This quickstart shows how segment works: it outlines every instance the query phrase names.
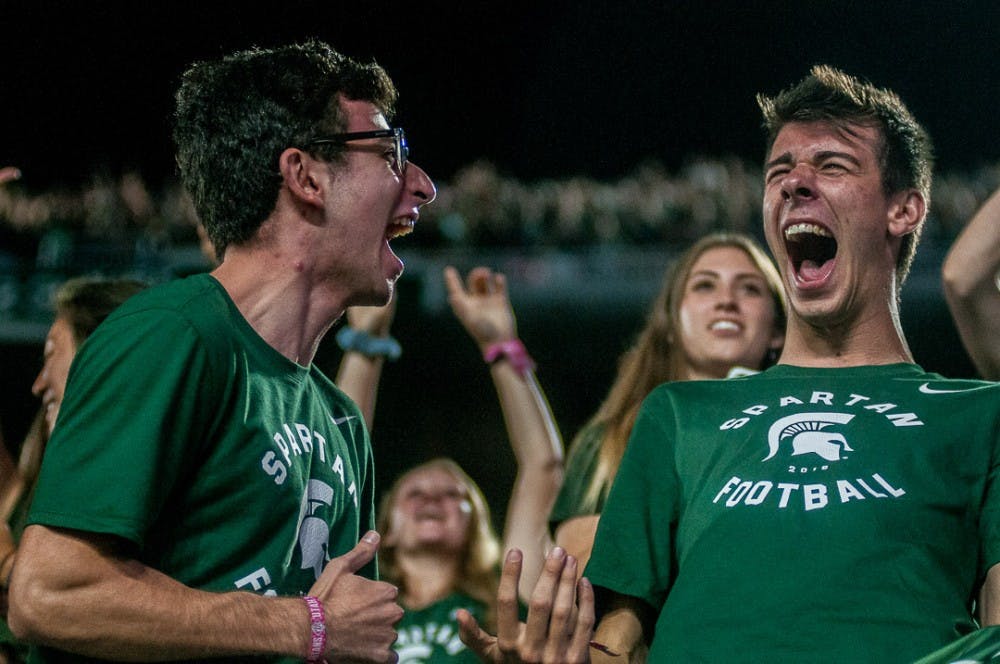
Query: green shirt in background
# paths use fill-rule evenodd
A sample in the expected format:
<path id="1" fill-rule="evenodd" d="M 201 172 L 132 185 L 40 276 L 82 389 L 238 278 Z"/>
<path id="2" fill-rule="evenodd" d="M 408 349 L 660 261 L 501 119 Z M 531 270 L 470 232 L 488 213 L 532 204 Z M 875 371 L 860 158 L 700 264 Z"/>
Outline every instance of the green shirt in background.
<path id="1" fill-rule="evenodd" d="M 108 318 L 83 345 L 73 364 L 58 424 L 47 449 L 29 522 L 117 536 L 132 544 L 134 558 L 193 588 L 216 591 L 249 591 L 267 595 L 301 595 L 312 586 L 327 560 L 347 552 L 374 523 L 372 456 L 365 425 L 358 409 L 317 367 L 294 364 L 263 341 L 240 314 L 221 286 L 210 275 L 198 275 L 139 293 Z M 54 651 L 35 651 L 36 661 L 83 661 Z M 374 561 L 361 572 L 374 578 Z"/>
<path id="2" fill-rule="evenodd" d="M 569 453 L 562 487 L 550 512 L 549 521 L 550 529 L 553 533 L 561 523 L 575 517 L 599 515 L 605 501 L 604 493 L 598 496 L 597 504 L 588 504 L 585 498 L 597 468 L 601 446 L 605 430 L 605 426 L 591 424 L 581 430 Z"/>
<path id="3" fill-rule="evenodd" d="M 398 637 L 393 647 L 399 656 L 399 664 L 443 664 L 452 662 L 459 663 L 476 664 L 481 660 L 464 646 L 458 635 L 458 625 L 455 615 L 459 608 L 467 609 L 482 625 L 485 618 L 485 607 L 478 601 L 461 593 L 455 593 L 421 609 L 406 609 L 402 620 L 397 626 Z"/>
<path id="4" fill-rule="evenodd" d="M 600 522 L 593 554 L 585 573 L 595 585 L 647 601 L 658 615 L 649 661 L 852 662 L 910 662 L 976 629 L 970 607 L 987 570 L 1000 560 L 1000 489 L 996 482 L 1000 460 L 1000 383 L 945 380 L 912 364 L 816 370 L 780 365 L 756 376 L 722 381 L 677 382 L 658 387 L 644 403 Z"/>

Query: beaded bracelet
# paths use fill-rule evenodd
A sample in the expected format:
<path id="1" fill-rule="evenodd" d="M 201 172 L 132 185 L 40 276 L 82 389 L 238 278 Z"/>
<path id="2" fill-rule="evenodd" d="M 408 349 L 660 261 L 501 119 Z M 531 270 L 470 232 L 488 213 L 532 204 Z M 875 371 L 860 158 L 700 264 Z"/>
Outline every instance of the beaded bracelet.
<path id="1" fill-rule="evenodd" d="M 312 663 L 322 662 L 326 644 L 326 633 L 325 614 L 322 603 L 319 599 L 313 596 L 304 596 L 303 598 L 309 610 L 311 626 L 310 640 L 310 649 L 306 661 Z"/>
<path id="2" fill-rule="evenodd" d="M 485 349 L 483 354 L 484 360 L 491 365 L 503 357 L 509 361 L 514 369 L 522 376 L 535 369 L 535 362 L 527 352 L 525 347 L 519 338 L 491 344 Z"/>
<path id="3" fill-rule="evenodd" d="M 340 348 L 345 351 L 355 351 L 369 357 L 384 357 L 393 362 L 401 356 L 401 347 L 398 341 L 391 336 L 379 337 L 374 336 L 364 331 L 345 326 L 338 331 L 335 338 Z"/>

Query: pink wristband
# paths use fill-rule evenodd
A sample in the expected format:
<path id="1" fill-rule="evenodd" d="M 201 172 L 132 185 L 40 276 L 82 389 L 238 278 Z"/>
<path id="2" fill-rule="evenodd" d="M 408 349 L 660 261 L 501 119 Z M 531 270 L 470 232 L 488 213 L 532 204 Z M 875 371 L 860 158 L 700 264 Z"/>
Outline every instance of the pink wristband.
<path id="1" fill-rule="evenodd" d="M 304 596 L 303 598 L 308 608 L 310 617 L 311 627 L 311 636 L 310 649 L 306 661 L 311 663 L 322 662 L 326 644 L 326 635 L 325 614 L 322 603 L 319 599 L 313 596 Z"/>
<path id="2" fill-rule="evenodd" d="M 489 345 L 485 350 L 483 354 L 484 360 L 491 365 L 502 357 L 506 357 L 513 367 L 519 374 L 524 375 L 535 368 L 535 364 L 533 360 L 527 352 L 522 342 L 518 339 L 514 339 L 506 341 L 499 342 Z"/>

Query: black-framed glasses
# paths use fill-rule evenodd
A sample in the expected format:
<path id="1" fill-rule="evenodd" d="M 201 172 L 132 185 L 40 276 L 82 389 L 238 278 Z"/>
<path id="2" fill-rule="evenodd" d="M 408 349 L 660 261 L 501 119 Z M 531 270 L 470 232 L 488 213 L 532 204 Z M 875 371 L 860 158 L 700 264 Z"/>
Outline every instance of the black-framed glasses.
<path id="1" fill-rule="evenodd" d="M 306 146 L 323 145 L 342 145 L 351 141 L 380 138 L 393 138 L 393 162 L 392 166 L 398 174 L 404 175 L 409 153 L 404 130 L 400 127 L 384 129 L 356 132 L 340 133 L 315 138 L 308 140 Z"/>

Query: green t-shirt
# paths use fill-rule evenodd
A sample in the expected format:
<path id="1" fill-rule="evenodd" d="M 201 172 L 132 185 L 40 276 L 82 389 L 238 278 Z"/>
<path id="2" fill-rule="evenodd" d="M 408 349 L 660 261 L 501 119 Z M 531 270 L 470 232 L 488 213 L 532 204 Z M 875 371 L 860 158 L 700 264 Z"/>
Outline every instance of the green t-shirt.
<path id="1" fill-rule="evenodd" d="M 312 586 L 327 560 L 347 552 L 374 523 L 372 454 L 361 412 L 317 367 L 296 365 L 272 348 L 251 328 L 216 280 L 208 275 L 198 275 L 139 293 L 109 317 L 82 346 L 73 364 L 57 426 L 45 454 L 29 523 L 115 535 L 132 544 L 134 558 L 189 586 L 210 591 L 244 590 L 269 595 L 300 595 Z M 374 578 L 374 562 L 361 572 Z"/>
<path id="2" fill-rule="evenodd" d="M 575 517 L 596 515 L 600 513 L 606 497 L 602 494 L 598 496 L 597 505 L 588 505 L 585 498 L 598 466 L 599 454 L 605 431 L 603 425 L 587 425 L 579 434 L 568 456 L 563 485 L 550 512 L 549 521 L 550 529 L 553 533 L 561 523 Z"/>
<path id="3" fill-rule="evenodd" d="M 909 364 L 841 369 L 818 369 L 778 366 L 756 376 L 723 381 L 678 382 L 659 387 L 645 400 L 602 516 L 586 574 L 595 585 L 647 601 L 658 615 L 649 661 L 909 662 L 975 629 L 970 606 L 988 568 L 1000 560 L 1000 496 L 995 480 L 1000 462 L 1000 384 L 977 381 L 949 381 Z"/>
<path id="4" fill-rule="evenodd" d="M 393 647 L 399 656 L 399 664 L 441 664 L 452 662 L 475 664 L 480 661 L 476 655 L 465 647 L 458 635 L 458 625 L 455 615 L 457 610 L 461 608 L 467 609 L 482 625 L 485 614 L 485 608 L 482 603 L 461 593 L 455 593 L 424 608 L 415 610 L 406 609 L 402 620 L 397 626 L 397 640 Z"/>

